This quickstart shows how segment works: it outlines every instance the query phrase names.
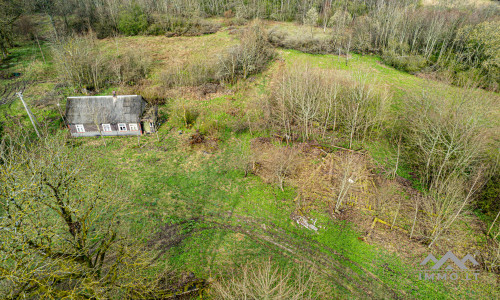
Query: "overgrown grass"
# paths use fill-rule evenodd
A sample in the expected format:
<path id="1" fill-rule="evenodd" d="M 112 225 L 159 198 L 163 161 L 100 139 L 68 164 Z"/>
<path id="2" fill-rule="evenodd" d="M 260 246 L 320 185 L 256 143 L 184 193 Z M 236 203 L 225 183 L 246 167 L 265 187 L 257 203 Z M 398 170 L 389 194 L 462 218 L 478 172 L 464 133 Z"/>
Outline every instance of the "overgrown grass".
<path id="1" fill-rule="evenodd" d="M 199 114 L 189 126 L 183 125 L 182 114 L 177 123 L 173 116 L 161 129 L 158 141 L 156 136 L 144 136 L 140 138 L 107 138 L 107 147 L 98 139 L 79 139 L 80 146 L 93 155 L 97 162 L 95 167 L 104 170 L 109 174 L 106 186 L 120 193 L 127 205 L 127 212 L 120 216 L 122 230 L 146 244 L 166 225 L 179 224 L 182 238 L 179 243 L 166 247 L 158 262 L 172 266 L 181 272 L 193 272 L 199 278 L 217 277 L 221 270 L 236 269 L 248 261 L 271 258 L 283 269 L 300 262 L 331 266 L 324 277 L 335 288 L 332 298 L 367 297 L 369 291 L 373 297 L 436 298 L 462 297 L 477 298 L 475 294 L 492 287 L 454 286 L 417 280 L 414 266 L 424 257 L 417 257 L 409 262 L 358 239 L 362 235 L 354 225 L 332 220 L 324 212 L 311 212 L 320 228 L 318 234 L 308 231 L 290 219 L 290 214 L 295 211 L 296 190 L 286 185 L 283 190 L 265 183 L 256 176 L 245 176 L 246 156 L 250 140 L 258 136 L 269 136 L 265 130 L 236 129 L 247 120 L 240 113 L 269 92 L 269 75 L 275 70 L 273 65 L 252 83 L 242 82 L 235 85 L 233 95 L 226 95 L 205 100 L 180 98 L 168 103 L 170 110 L 175 103 L 180 113 L 184 107 L 195 107 Z M 447 95 L 454 93 L 457 88 L 438 82 L 426 80 L 382 65 L 379 57 L 352 54 L 347 58 L 330 55 L 312 55 L 290 50 L 281 50 L 280 54 L 287 64 L 304 63 L 327 69 L 336 69 L 348 75 L 362 70 L 382 88 L 387 88 L 395 95 L 393 109 L 398 110 L 398 102 L 408 90 L 424 88 L 432 93 Z M 184 62 L 193 58 L 213 55 L 222 48 L 235 44 L 235 39 L 225 32 L 219 32 L 214 35 L 188 38 L 144 37 L 129 37 L 101 41 L 103 49 L 112 52 L 116 45 L 125 44 L 134 49 L 148 48 L 155 60 L 150 85 L 158 84 L 158 74 L 164 66 L 174 62 Z M 394 165 L 394 160 L 384 161 L 387 156 L 395 157 L 395 149 L 382 140 L 365 146 L 373 158 L 389 167 Z M 198 129 L 203 134 L 217 139 L 217 150 L 211 152 L 188 144 L 189 136 Z M 38 92 L 46 92 L 56 88 L 54 83 L 46 82 L 30 87 L 25 94 L 29 102 L 33 104 Z M 56 117 L 58 112 L 54 108 L 43 110 L 35 107 L 33 112 L 41 118 Z M 30 123 L 17 103 L 12 109 L 18 117 Z M 410 179 L 409 169 L 401 165 L 397 174 Z M 475 91 L 490 97 L 498 97 L 485 91 Z M 368 271 L 374 274 L 377 279 L 369 276 Z M 107 94 L 116 87 L 109 87 Z M 387 293 L 392 289 L 395 294 Z"/>
<path id="2" fill-rule="evenodd" d="M 458 297 L 473 297 L 474 286 L 454 287 L 437 282 L 419 281 L 414 266 L 424 257 L 417 257 L 410 264 L 383 250 L 359 240 L 360 234 L 354 225 L 340 221 L 331 221 L 326 214 L 315 214 L 320 229 L 318 234 L 308 231 L 288 218 L 295 208 L 294 204 L 295 191 L 287 186 L 283 192 L 278 188 L 267 184 L 255 176 L 246 177 L 240 162 L 245 156 L 244 146 L 252 137 L 247 132 L 221 140 L 219 150 L 211 155 L 192 148 L 186 143 L 189 130 L 183 134 L 162 128 L 159 143 L 155 136 L 142 137 L 139 146 L 136 138 L 119 138 L 109 139 L 105 148 L 98 139 L 82 140 L 82 146 L 94 152 L 99 163 L 98 168 L 107 170 L 111 175 L 108 184 L 116 186 L 129 205 L 126 214 L 120 217 L 125 231 L 146 243 L 167 224 L 179 224 L 183 237 L 179 243 L 164 248 L 165 252 L 160 259 L 181 272 L 193 272 L 199 279 L 216 276 L 225 270 L 234 269 L 250 261 L 272 258 L 275 263 L 284 267 L 297 261 L 317 263 L 324 259 L 331 267 L 322 278 L 334 286 L 332 298 L 345 296 L 358 297 L 369 291 L 374 295 L 389 295 L 388 290 L 397 295 L 408 297 L 446 299 L 451 293 Z M 371 278 L 368 272 L 373 273 L 377 279 Z"/>

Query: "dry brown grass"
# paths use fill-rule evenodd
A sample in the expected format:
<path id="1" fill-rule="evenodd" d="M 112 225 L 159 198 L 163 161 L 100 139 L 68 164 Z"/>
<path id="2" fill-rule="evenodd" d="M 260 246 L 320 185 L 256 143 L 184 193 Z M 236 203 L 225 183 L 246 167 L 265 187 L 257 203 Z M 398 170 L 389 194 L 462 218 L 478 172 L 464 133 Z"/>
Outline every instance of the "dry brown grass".
<path id="1" fill-rule="evenodd" d="M 212 35 L 207 35 L 195 37 L 176 37 L 154 36 L 121 37 L 104 39 L 101 44 L 104 49 L 111 52 L 125 44 L 133 51 L 142 52 L 147 51 L 155 62 L 152 78 L 156 78 L 161 71 L 166 67 L 173 65 L 181 65 L 190 60 L 198 58 L 216 58 L 216 56 L 222 49 L 236 44 L 237 40 L 225 32 L 219 32 Z"/>
<path id="2" fill-rule="evenodd" d="M 281 139 L 259 138 L 252 141 L 252 155 L 250 163 L 250 167 L 256 175 L 260 176 L 267 182 L 277 184 L 281 189 L 286 184 L 296 187 L 298 191 L 296 202 L 298 211 L 307 212 L 313 209 L 329 211 L 332 217 L 347 206 L 372 207 L 373 201 L 372 193 L 375 186 L 371 170 L 373 166 L 366 155 L 350 151 L 342 151 L 331 153 L 327 153 L 316 144 L 302 143 L 286 145 Z"/>
<path id="3" fill-rule="evenodd" d="M 365 156 L 361 154 L 348 151 L 342 151 L 334 153 L 325 154 L 318 163 L 302 168 L 297 183 L 300 201 L 296 202 L 301 205 L 297 208 L 305 212 L 312 206 L 327 209 L 331 217 L 333 217 L 348 205 L 357 205 L 361 207 L 370 206 L 366 202 L 371 198 L 370 196 L 373 185 L 372 176 Z"/>
<path id="4" fill-rule="evenodd" d="M 428 243 L 433 231 L 432 221 L 433 215 L 424 205 L 423 195 L 406 180 L 400 177 L 392 179 L 375 172 L 376 167 L 370 156 L 358 152 L 345 150 L 332 152 L 327 152 L 319 146 L 311 143 L 298 143 L 286 145 L 280 138 L 257 138 L 252 141 L 249 169 L 269 183 L 279 186 L 291 186 L 297 189 L 298 194 L 295 200 L 296 214 L 307 216 L 313 211 L 328 212 L 331 218 L 347 220 L 356 224 L 361 231 L 365 233 L 365 241 L 378 244 L 405 257 L 413 259 L 428 252 Z M 436 251 L 451 249 L 464 254 L 471 249 L 485 249 L 478 238 L 477 233 L 482 231 L 480 221 L 474 215 L 466 214 L 461 220 L 449 228 L 434 247 Z M 374 217 L 381 219 L 385 223 L 373 223 Z M 490 244 L 491 254 L 487 259 L 491 260 L 495 250 Z"/>
<path id="5" fill-rule="evenodd" d="M 303 163 L 303 157 L 302 150 L 303 145 L 292 145 L 288 146 L 277 140 L 272 140 L 268 138 L 258 138 L 252 141 L 251 148 L 253 154 L 250 159 L 250 165 L 249 167 L 253 173 L 263 178 L 266 182 L 275 184 L 283 190 L 285 183 L 288 183 L 288 180 L 294 178 L 297 174 L 297 169 L 300 164 Z"/>

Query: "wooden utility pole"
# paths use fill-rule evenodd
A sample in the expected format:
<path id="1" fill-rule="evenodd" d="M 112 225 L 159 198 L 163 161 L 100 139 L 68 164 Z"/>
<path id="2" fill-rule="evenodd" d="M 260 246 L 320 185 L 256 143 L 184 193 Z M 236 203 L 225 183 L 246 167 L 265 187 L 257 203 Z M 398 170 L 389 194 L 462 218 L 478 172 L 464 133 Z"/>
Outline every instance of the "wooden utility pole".
<path id="1" fill-rule="evenodd" d="M 22 92 L 17 92 L 16 94 L 20 99 L 27 113 L 34 128 L 36 132 L 38 137 L 41 138 L 41 136 L 39 132 L 35 123 L 36 121 L 32 115 L 32 114 L 28 107 L 23 98 Z"/>

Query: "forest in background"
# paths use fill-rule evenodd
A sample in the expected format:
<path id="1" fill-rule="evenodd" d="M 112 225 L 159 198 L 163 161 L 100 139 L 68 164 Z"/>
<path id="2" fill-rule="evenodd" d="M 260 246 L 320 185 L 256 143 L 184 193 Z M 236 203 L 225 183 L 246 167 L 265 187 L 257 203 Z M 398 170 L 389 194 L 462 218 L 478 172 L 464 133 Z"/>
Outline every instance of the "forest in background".
<path id="1" fill-rule="evenodd" d="M 0 1 L 2 117 L 0 122 L 1 230 L 0 292 L 11 298 L 30 297 L 116 298 L 126 294 L 136 298 L 151 298 L 174 294 L 191 284 L 194 290 L 224 299 L 272 296 L 276 299 L 340 297 L 344 293 L 395 297 L 410 294 L 416 298 L 437 294 L 445 298 L 450 286 L 430 287 L 407 278 L 390 279 L 409 271 L 387 257 L 372 265 L 364 262 L 374 251 L 364 246 L 379 219 L 413 245 L 406 255 L 410 257 L 422 249 L 459 249 L 461 255 L 472 249 L 480 251 L 480 268 L 494 281 L 500 269 L 500 237 L 499 101 L 498 92 L 500 56 L 499 7 L 496 2 L 473 4 L 442 0 L 429 6 L 419 1 L 205 1 L 28 1 Z M 65 136 L 64 115 L 65 97 L 78 94 L 93 95 L 109 94 L 112 89 L 121 93 L 140 94 L 151 104 L 160 106 L 160 132 L 155 136 L 141 138 L 72 140 Z M 15 92 L 24 90 L 37 118 L 31 123 L 17 101 Z M 239 252 L 230 246 L 242 240 L 263 257 L 245 253 L 246 262 L 238 260 Z M 200 245 L 212 249 L 200 266 L 187 258 Z M 465 297 L 479 287 L 464 286 L 452 291 Z M 110 168 L 124 177 L 113 183 L 103 171 Z M 290 252 L 290 261 L 264 258 Z M 312 226 L 321 233 L 306 235 L 298 229 Z M 268 242 L 265 252 L 248 240 Z M 133 171 L 123 162 L 134 156 Z M 223 257 L 224 249 L 232 249 L 234 257 Z M 140 228 L 156 233 L 142 238 Z M 171 266 L 158 263 L 158 257 L 166 257 Z M 209 232 L 221 239 L 210 245 Z M 361 226 L 352 231 L 345 221 Z M 350 205 L 365 213 L 350 213 Z M 241 269 L 234 273 L 224 263 Z M 236 220 L 226 214 L 237 210 Z M 138 173 L 156 185 L 137 178 Z M 236 198 L 245 198 L 249 203 L 241 204 Z M 37 137 L 31 126 L 41 129 Z M 254 199 L 242 192 L 250 189 Z M 19 52 L 29 47 L 31 55 Z M 218 262 L 214 253 L 225 258 Z"/>
<path id="2" fill-rule="evenodd" d="M 3 57 L 13 45 L 13 35 L 18 34 L 34 39 L 39 37 L 37 20 L 26 16 L 31 13 L 47 15 L 53 30 L 45 39 L 57 39 L 72 34 L 80 34 L 93 31 L 100 39 L 118 34 L 131 35 L 143 34 L 148 35 L 182 35 L 214 32 L 215 28 L 202 19 L 215 16 L 231 18 L 236 23 L 255 18 L 282 21 L 294 21 L 314 26 L 334 29 L 329 37 L 321 39 L 304 32 L 301 36 L 288 38 L 284 32 L 272 32 L 269 37 L 272 42 L 281 47 L 291 48 L 311 53 L 375 53 L 381 55 L 388 65 L 411 73 L 422 72 L 459 85 L 473 85 L 497 91 L 500 83 L 499 73 L 499 10 L 498 3 L 485 1 L 478 4 L 467 1 L 438 1 L 433 5 L 425 5 L 419 0 L 394 1 L 388 0 L 246 0 L 179 0 L 151 1 L 142 0 L 84 1 L 54 1 L 44 0 L 22 1 L 4 1 L 0 4 L 2 8 L 1 22 L 0 47 Z"/>

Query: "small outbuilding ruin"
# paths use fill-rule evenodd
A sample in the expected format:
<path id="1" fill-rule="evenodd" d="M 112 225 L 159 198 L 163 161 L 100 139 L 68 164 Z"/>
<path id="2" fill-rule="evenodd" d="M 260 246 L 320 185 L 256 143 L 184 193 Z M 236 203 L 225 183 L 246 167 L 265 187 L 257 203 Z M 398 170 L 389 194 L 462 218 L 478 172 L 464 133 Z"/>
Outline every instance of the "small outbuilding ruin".
<path id="1" fill-rule="evenodd" d="M 72 136 L 77 137 L 106 136 L 117 136 L 138 135 L 154 133 L 156 129 L 157 108 L 148 106 L 147 102 L 139 95 L 124 95 L 118 96 L 93 96 L 67 97 L 66 114 L 66 122 Z"/>

